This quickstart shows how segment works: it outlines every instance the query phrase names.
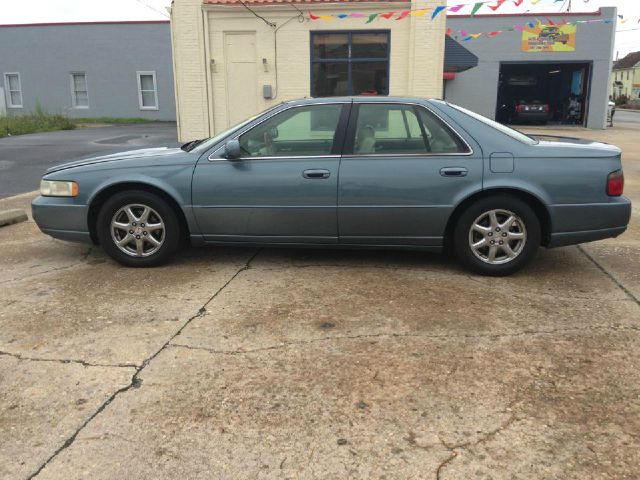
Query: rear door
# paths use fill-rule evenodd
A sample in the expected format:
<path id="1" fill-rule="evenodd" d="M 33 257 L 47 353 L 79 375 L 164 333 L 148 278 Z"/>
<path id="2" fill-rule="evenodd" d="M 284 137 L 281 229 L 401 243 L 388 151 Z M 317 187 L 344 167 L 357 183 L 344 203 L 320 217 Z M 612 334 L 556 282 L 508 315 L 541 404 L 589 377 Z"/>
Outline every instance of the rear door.
<path id="1" fill-rule="evenodd" d="M 456 204 L 470 193 L 482 189 L 482 153 L 473 140 L 457 132 L 438 115 L 421 104 L 373 103 L 354 103 L 350 119 L 344 154 L 341 162 L 338 195 L 338 218 L 339 242 L 345 244 L 369 244 L 441 246 L 447 221 Z"/>
<path id="2" fill-rule="evenodd" d="M 238 139 L 243 153 L 240 159 L 228 160 L 223 158 L 221 150 L 199 161 L 194 172 L 192 192 L 194 214 L 206 241 L 212 242 L 323 243 L 337 243 L 337 186 L 340 157 L 351 103 L 328 103 L 326 104 L 293 106 L 281 111 L 239 135 Z"/>

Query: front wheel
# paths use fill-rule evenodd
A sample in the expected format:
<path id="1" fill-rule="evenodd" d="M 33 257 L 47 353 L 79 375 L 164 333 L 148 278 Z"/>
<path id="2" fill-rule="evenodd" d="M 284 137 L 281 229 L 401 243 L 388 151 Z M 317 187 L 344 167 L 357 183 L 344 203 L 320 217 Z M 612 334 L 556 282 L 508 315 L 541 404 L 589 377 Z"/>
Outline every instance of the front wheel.
<path id="1" fill-rule="evenodd" d="M 461 262 L 466 268 L 483 275 L 500 276 L 509 275 L 523 268 L 535 255 L 541 240 L 540 223 L 535 213 L 528 204 L 514 197 L 506 195 L 494 195 L 480 200 L 469 206 L 459 218 L 454 231 L 454 249 Z"/>
<path id="2" fill-rule="evenodd" d="M 126 191 L 115 194 L 105 202 L 100 211 L 97 221 L 97 231 L 100 242 L 106 253 L 123 265 L 134 267 L 151 267 L 159 265 L 167 261 L 170 256 L 178 247 L 180 238 L 180 227 L 178 219 L 174 210 L 166 201 L 159 196 L 145 191 Z"/>

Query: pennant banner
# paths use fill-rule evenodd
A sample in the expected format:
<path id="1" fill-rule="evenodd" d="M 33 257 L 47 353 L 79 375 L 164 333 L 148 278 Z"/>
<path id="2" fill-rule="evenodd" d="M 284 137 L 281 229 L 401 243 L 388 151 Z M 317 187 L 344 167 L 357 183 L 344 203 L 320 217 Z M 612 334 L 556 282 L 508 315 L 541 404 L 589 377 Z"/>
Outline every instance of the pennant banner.
<path id="1" fill-rule="evenodd" d="M 430 18 L 433 22 L 444 11 L 457 13 L 465 7 L 471 6 L 470 16 L 474 16 L 485 4 L 494 12 L 509 0 L 491 0 L 464 4 L 457 4 L 450 6 L 437 6 L 432 12 L 430 8 L 425 8 L 417 10 L 408 10 L 370 13 L 356 12 L 332 14 L 328 15 L 315 15 L 311 12 L 307 13 L 310 21 L 325 21 L 340 20 L 348 18 L 365 18 L 365 24 L 370 24 L 377 20 L 403 20 L 410 17 L 421 17 L 431 12 Z M 458 34 L 463 42 L 468 42 L 482 37 L 487 38 L 492 38 L 507 32 L 518 32 L 524 35 L 539 35 L 545 27 L 552 27 L 558 29 L 568 25 L 599 23 L 609 24 L 617 21 L 622 24 L 630 19 L 618 13 L 617 18 L 583 20 L 568 22 L 565 17 L 560 21 L 547 17 L 545 24 L 539 19 L 523 24 L 516 24 L 506 29 L 486 32 L 472 33 L 462 30 L 455 32 L 449 27 L 446 31 L 447 36 Z M 526 0 L 511 0 L 516 7 L 523 5 Z M 544 36 L 558 36 L 554 32 L 546 31 Z M 527 0 L 533 4 L 537 4 L 543 0 Z M 560 0 L 549 0 L 555 2 Z M 640 17 L 637 22 L 640 23 Z"/>
<path id="2" fill-rule="evenodd" d="M 388 19 L 402 20 L 411 16 L 416 17 L 424 16 L 426 13 L 431 12 L 430 19 L 435 20 L 442 12 L 463 13 L 466 7 L 470 7 L 469 13 L 472 18 L 486 5 L 491 11 L 495 12 L 503 6 L 508 0 L 484 0 L 467 3 L 461 3 L 449 6 L 443 5 L 438 6 L 433 9 L 427 8 L 416 10 L 410 10 L 370 13 L 364 12 L 358 12 L 342 13 L 326 15 L 315 15 L 309 11 L 308 19 L 314 21 L 321 20 L 326 21 L 347 19 L 348 18 L 366 18 L 365 24 L 369 24 L 378 19 L 390 20 Z M 517 7 L 521 7 L 525 2 L 525 0 L 509 0 Z M 526 0 L 533 5 L 536 5 L 543 0 Z M 620 19 L 620 23 L 625 23 L 628 19 L 619 14 Z M 556 3 L 564 0 L 546 0 L 555 4 Z M 557 24 L 549 19 L 550 25 Z M 584 0 L 586 4 L 590 0 Z"/>

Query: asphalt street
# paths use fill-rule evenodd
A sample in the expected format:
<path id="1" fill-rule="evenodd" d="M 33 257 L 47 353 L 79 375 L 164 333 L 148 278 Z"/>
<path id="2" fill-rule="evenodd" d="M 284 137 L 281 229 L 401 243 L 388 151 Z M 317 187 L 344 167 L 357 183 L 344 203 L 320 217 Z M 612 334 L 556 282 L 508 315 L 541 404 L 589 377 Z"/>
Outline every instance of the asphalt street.
<path id="1" fill-rule="evenodd" d="M 640 123 L 640 111 L 627 111 L 617 110 L 614 116 L 614 125 L 616 122 L 633 123 Z"/>
<path id="2" fill-rule="evenodd" d="M 174 146 L 178 144 L 176 126 L 173 122 L 154 123 L 84 128 L 67 131 L 50 132 L 0 138 L 0 199 L 21 193 L 37 190 L 42 176 L 48 167 L 69 161 L 98 154 L 106 154 L 148 147 L 167 146 Z"/>

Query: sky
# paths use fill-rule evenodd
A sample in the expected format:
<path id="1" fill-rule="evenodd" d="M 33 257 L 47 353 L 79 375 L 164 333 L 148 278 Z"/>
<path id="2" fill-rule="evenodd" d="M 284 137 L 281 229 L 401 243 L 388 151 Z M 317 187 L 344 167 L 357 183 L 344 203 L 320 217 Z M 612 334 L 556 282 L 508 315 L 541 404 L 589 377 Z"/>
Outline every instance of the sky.
<path id="1" fill-rule="evenodd" d="M 169 18 L 166 9 L 172 0 L 0 0 L 0 24 L 39 23 L 74 22 L 116 20 L 160 20 Z M 619 14 L 623 15 L 628 21 L 617 25 L 615 55 L 621 57 L 630 52 L 640 50 L 640 0 L 571 0 L 571 10 L 577 12 L 595 11 L 602 6 L 617 6 Z M 525 0 L 520 7 L 515 7 L 513 0 L 508 0 L 497 13 L 526 12 L 554 12 L 565 11 L 570 0 L 541 0 L 534 6 L 531 0 Z M 472 3 L 474 0 L 446 0 L 449 5 Z M 492 13 L 486 5 L 479 13 Z M 466 7 L 460 13 L 468 12 L 470 7 Z"/>

